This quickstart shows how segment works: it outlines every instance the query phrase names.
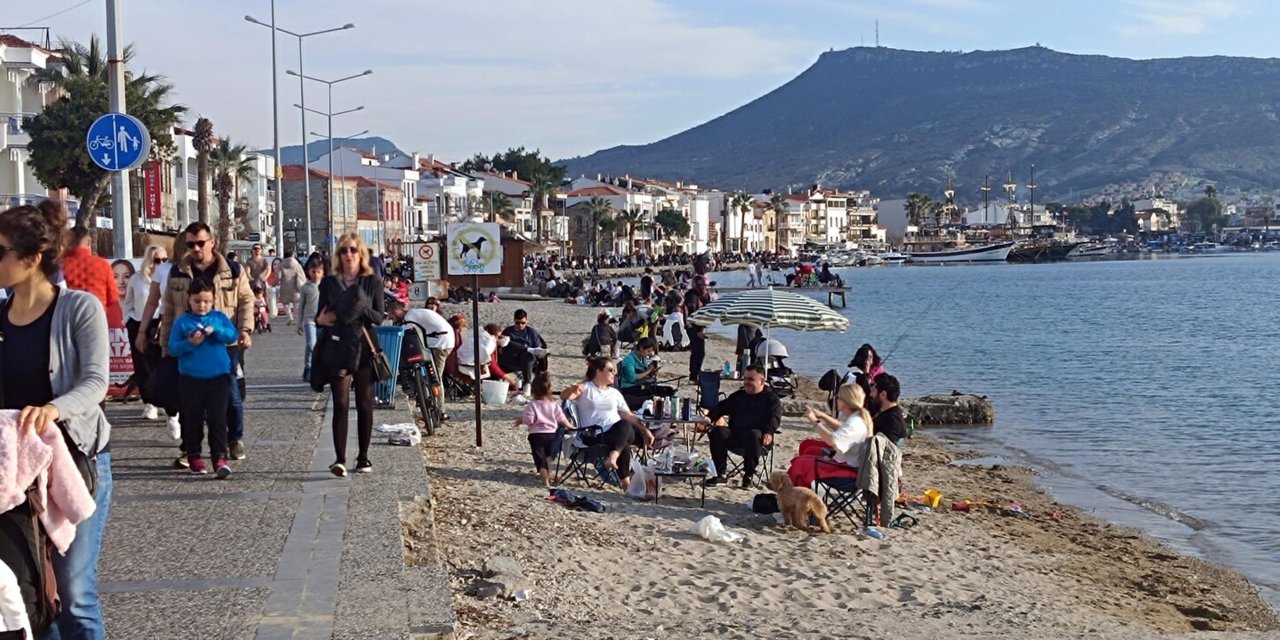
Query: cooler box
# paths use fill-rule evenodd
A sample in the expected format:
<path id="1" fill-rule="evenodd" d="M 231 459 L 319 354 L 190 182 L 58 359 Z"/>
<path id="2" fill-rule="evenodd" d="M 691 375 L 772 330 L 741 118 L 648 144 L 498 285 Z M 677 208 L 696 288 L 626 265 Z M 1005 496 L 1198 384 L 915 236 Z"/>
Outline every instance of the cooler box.
<path id="1" fill-rule="evenodd" d="M 377 382 L 375 386 L 375 401 L 377 405 L 385 407 L 392 407 L 399 369 L 401 347 L 405 330 L 403 326 L 381 325 L 374 328 L 381 348 L 391 365 L 392 376 L 389 380 Z"/>

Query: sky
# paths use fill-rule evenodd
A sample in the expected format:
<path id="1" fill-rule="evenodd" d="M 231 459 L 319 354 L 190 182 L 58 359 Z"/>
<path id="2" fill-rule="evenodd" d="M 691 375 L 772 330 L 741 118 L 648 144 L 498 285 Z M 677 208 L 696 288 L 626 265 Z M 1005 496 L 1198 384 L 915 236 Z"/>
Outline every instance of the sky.
<path id="1" fill-rule="evenodd" d="M 1280 1 L 1260 0 L 475 0 L 445 2 L 438 0 L 276 0 L 276 21 L 281 28 L 303 33 L 355 23 L 356 28 L 307 38 L 304 43 L 305 74 L 330 81 L 372 69 L 374 74 L 333 85 L 333 112 L 364 106 L 364 110 L 334 118 L 334 135 L 341 138 L 364 130 L 395 142 L 401 149 L 452 161 L 523 145 L 553 158 L 571 157 L 622 144 L 645 144 L 716 118 L 780 86 L 814 63 L 824 50 L 876 45 L 877 20 L 880 45 L 902 49 L 962 51 L 1008 49 L 1038 44 L 1064 52 L 1140 58 L 1222 55 L 1274 58 L 1280 46 L 1272 31 L 1280 22 Z M 134 67 L 165 75 L 176 87 L 176 100 L 189 108 L 188 122 L 203 114 L 214 122 L 216 134 L 256 147 L 272 146 L 271 29 L 245 21 L 246 14 L 271 23 L 271 0 L 121 0 L 123 38 L 137 47 Z M 91 34 L 106 34 L 105 0 L 0 0 L 3 26 L 49 26 L 54 37 L 87 42 Z M 298 39 L 281 34 L 278 38 L 280 144 L 301 142 L 298 79 L 284 73 L 298 68 Z M 307 107 L 328 112 L 326 85 L 307 82 Z M 326 118 L 309 116 L 307 129 L 326 134 Z M 35 32 L 12 31 L 29 39 Z"/>

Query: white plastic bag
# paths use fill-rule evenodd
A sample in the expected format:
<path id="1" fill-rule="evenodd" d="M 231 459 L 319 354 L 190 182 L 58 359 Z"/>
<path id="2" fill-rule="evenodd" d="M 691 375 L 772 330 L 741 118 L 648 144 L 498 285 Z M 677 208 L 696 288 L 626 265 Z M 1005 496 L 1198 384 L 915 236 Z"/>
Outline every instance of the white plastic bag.
<path id="1" fill-rule="evenodd" d="M 635 499 L 644 500 L 646 497 L 646 485 L 647 487 L 645 467 L 636 458 L 632 458 L 631 463 L 632 476 L 627 491 L 628 495 Z"/>
<path id="2" fill-rule="evenodd" d="M 691 532 L 695 533 L 707 540 L 721 542 L 738 542 L 745 538 L 743 534 L 725 528 L 721 522 L 716 516 L 708 515 L 693 525 Z"/>

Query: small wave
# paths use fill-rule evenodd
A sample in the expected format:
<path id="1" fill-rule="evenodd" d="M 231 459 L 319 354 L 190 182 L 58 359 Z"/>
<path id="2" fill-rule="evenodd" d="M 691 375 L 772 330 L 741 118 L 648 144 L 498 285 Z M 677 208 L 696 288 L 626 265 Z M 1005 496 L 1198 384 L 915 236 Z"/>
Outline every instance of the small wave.
<path id="1" fill-rule="evenodd" d="M 1105 485 L 1097 485 L 1098 489 L 1116 498 L 1143 508 L 1155 514 L 1186 526 L 1198 532 L 1209 528 L 1209 523 L 1179 511 L 1171 506 L 1155 500 L 1132 495 L 1118 489 Z"/>

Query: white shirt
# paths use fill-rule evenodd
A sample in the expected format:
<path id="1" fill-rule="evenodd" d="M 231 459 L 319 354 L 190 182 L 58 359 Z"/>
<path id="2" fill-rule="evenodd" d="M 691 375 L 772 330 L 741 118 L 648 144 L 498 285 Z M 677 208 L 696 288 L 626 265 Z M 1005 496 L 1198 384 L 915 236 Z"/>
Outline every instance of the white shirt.
<path id="1" fill-rule="evenodd" d="M 152 277 L 153 282 L 158 283 L 159 289 L 162 295 L 165 292 L 171 271 L 174 266 L 172 261 L 158 266 L 153 270 Z"/>
<path id="2" fill-rule="evenodd" d="M 865 456 L 866 447 L 870 437 L 870 430 L 859 414 L 855 413 L 845 419 L 844 423 L 833 434 L 833 439 L 837 452 L 834 459 L 849 466 L 856 467 L 860 466 Z"/>
<path id="3" fill-rule="evenodd" d="M 473 367 L 475 363 L 474 341 L 470 331 L 463 331 L 462 342 L 458 347 L 458 362 L 460 366 Z M 480 347 L 483 355 L 481 360 L 482 370 L 486 370 L 491 358 L 497 347 L 497 340 L 487 332 L 482 330 L 479 335 L 480 341 Z"/>
<path id="4" fill-rule="evenodd" d="M 16 576 L 6 563 L 0 563 L 0 631 L 24 631 L 23 637 L 31 637 L 31 630 L 27 612 Z"/>
<path id="5" fill-rule="evenodd" d="M 593 382 L 584 382 L 582 392 L 575 400 L 580 427 L 595 426 L 602 426 L 606 432 L 615 424 L 620 421 L 622 413 L 630 413 L 624 398 L 618 389 L 611 387 L 599 387 Z"/>
<path id="6" fill-rule="evenodd" d="M 404 323 L 412 323 L 421 328 L 426 347 L 437 350 L 450 351 L 455 347 L 455 332 L 442 315 L 435 311 L 423 308 L 415 308 L 407 311 L 404 318 Z M 441 331 L 442 335 L 432 337 L 427 335 Z"/>
<path id="7" fill-rule="evenodd" d="M 123 306 L 127 320 L 140 321 L 150 292 L 151 281 L 139 270 L 129 280 Z"/>

